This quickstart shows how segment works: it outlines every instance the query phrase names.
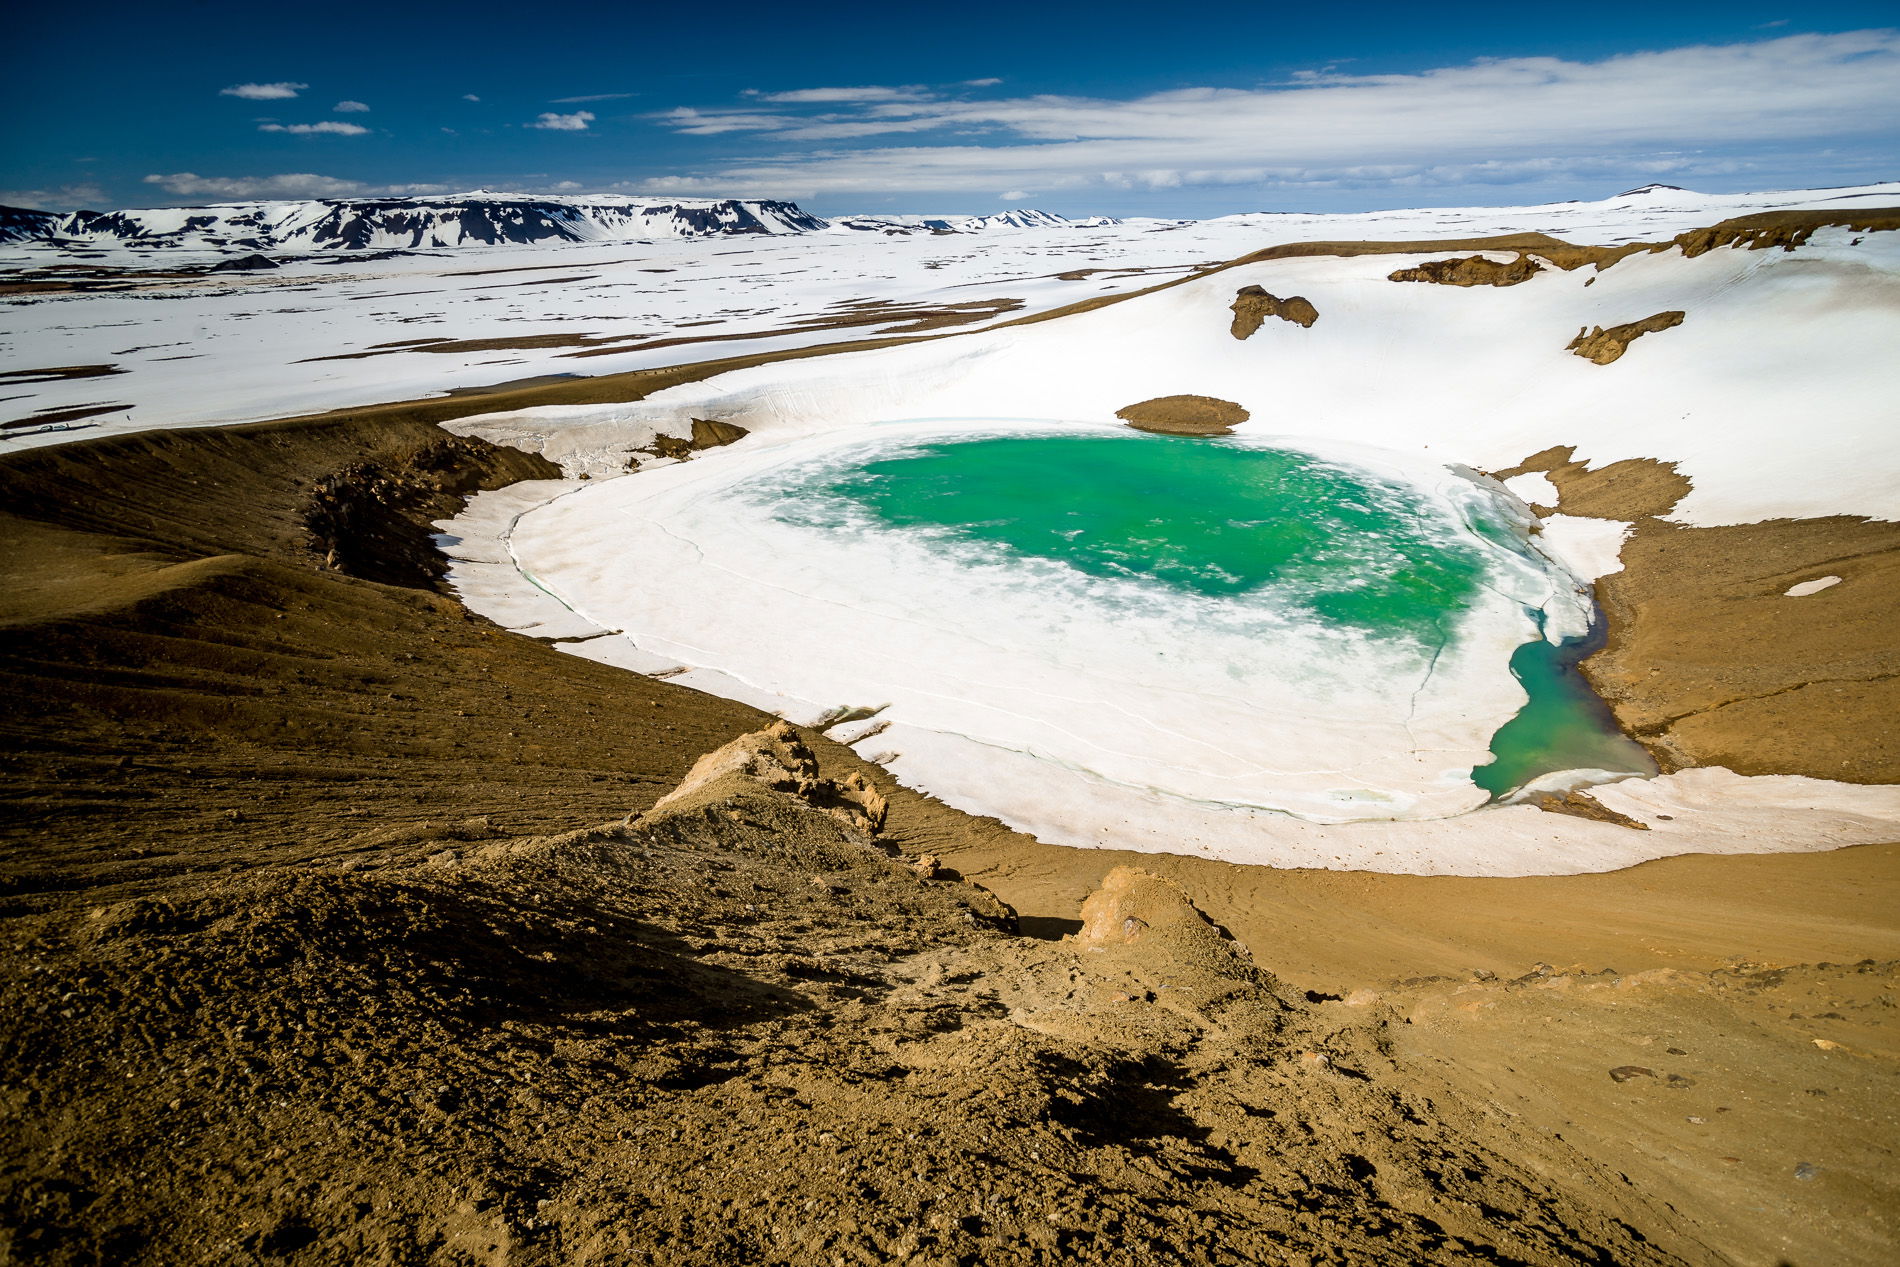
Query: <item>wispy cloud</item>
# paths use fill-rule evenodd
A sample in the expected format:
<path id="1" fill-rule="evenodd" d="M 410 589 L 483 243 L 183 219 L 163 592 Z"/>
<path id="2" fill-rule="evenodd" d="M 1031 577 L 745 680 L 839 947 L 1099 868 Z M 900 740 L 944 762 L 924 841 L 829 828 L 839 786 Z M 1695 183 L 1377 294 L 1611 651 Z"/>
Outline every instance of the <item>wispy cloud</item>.
<path id="1" fill-rule="evenodd" d="M 1354 75 L 1326 68 L 1258 89 L 1188 88 L 1124 100 L 1059 96 L 898 98 L 912 89 L 816 89 L 750 96 L 777 109 L 675 110 L 654 117 L 683 133 L 749 132 L 787 145 L 787 153 L 643 183 L 654 191 L 811 195 L 1037 189 L 1155 189 L 1246 184 L 1299 188 L 1523 183 L 1598 173 L 1611 180 L 1732 170 L 1749 157 L 1900 135 L 1900 31 L 1875 30 L 1641 52 L 1585 62 L 1549 57 L 1489 59 L 1412 74 Z M 808 148 L 801 144 L 926 132 L 955 133 L 955 144 Z M 800 105 L 832 105 L 822 112 L 799 112 Z"/>
<path id="2" fill-rule="evenodd" d="M 682 106 L 656 116 L 677 132 L 692 135 L 713 135 L 730 132 L 758 131 L 769 132 L 789 132 L 807 121 L 799 116 L 738 109 L 716 112 L 706 112 Z"/>
<path id="3" fill-rule="evenodd" d="M 641 94 L 631 92 L 614 92 L 608 93 L 581 95 L 552 99 L 551 104 L 580 104 L 631 98 Z"/>
<path id="4" fill-rule="evenodd" d="M 433 184 L 380 185 L 310 173 L 295 173 L 256 177 L 205 177 L 190 172 L 145 175 L 143 182 L 179 199 L 260 199 L 337 198 L 368 196 L 422 196 L 454 192 L 451 186 Z"/>
<path id="5" fill-rule="evenodd" d="M 220 94 L 247 100 L 279 100 L 295 98 L 302 91 L 308 88 L 309 84 L 293 82 L 276 82 L 272 83 L 245 83 L 228 86 L 220 90 Z"/>
<path id="6" fill-rule="evenodd" d="M 339 101 L 333 108 L 333 112 L 342 113 L 370 112 L 370 108 L 367 104 L 352 100 Z"/>
<path id="7" fill-rule="evenodd" d="M 585 110 L 567 114 L 547 112 L 539 114 L 536 121 L 523 125 L 531 129 L 562 131 L 585 131 L 597 117 L 591 112 Z"/>
<path id="8" fill-rule="evenodd" d="M 961 86 L 972 87 L 988 87 L 1001 84 L 1004 80 L 994 77 L 963 80 Z"/>
<path id="9" fill-rule="evenodd" d="M 193 172 L 144 176 L 144 183 L 155 186 L 174 196 L 183 197 L 254 198 L 339 197 L 368 192 L 360 182 L 307 173 L 285 174 L 263 177 L 204 178 Z"/>
<path id="10" fill-rule="evenodd" d="M 477 95 L 472 93 L 462 94 L 461 100 L 473 103 L 479 103 L 482 99 Z"/>
<path id="11" fill-rule="evenodd" d="M 315 123 L 287 125 L 273 122 L 260 124 L 258 130 L 262 132 L 298 135 L 323 135 L 358 136 L 367 134 L 369 129 L 356 124 L 332 120 L 326 120 Z"/>
<path id="12" fill-rule="evenodd" d="M 55 188 L 0 190 L 0 205 L 41 210 L 68 210 L 84 208 L 96 209 L 107 205 L 108 197 L 104 189 L 96 184 L 88 182 L 60 186 Z"/>
<path id="13" fill-rule="evenodd" d="M 823 87 L 776 92 L 747 91 L 744 95 L 769 103 L 782 104 L 808 104 L 906 102 L 926 100 L 930 95 L 922 87 L 861 86 L 857 87 Z"/>

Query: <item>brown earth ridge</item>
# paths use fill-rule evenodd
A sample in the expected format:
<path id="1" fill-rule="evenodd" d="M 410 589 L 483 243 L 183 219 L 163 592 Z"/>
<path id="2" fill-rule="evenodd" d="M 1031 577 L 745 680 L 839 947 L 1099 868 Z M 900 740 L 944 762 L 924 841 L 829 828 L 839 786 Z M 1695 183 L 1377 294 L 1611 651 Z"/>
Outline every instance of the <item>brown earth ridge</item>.
<path id="1" fill-rule="evenodd" d="M 492 398 L 359 410 L 295 422 L 123 436 L 0 458 L 0 683 L 6 687 L 0 1054 L 0 1259 L 60 1263 L 1408 1263 L 1889 1262 L 1900 1200 L 1889 1091 L 1899 1066 L 1900 846 L 1797 856 L 1670 859 L 1609 875 L 1495 881 L 1282 870 L 1048 846 L 900 787 L 846 749 L 737 704 L 578 659 L 470 616 L 437 590 L 429 525 L 469 491 L 552 473 L 540 458 L 442 434 L 437 417 L 501 408 Z M 1764 769 L 1822 768 L 1892 729 L 1851 709 L 1890 679 L 1831 675 L 1880 654 L 1872 629 L 1895 574 L 1892 526 L 1823 519 L 1726 538 L 1654 519 L 1682 495 L 1661 463 L 1589 471 L 1564 452 L 1543 456 L 1570 514 L 1644 507 L 1608 610 L 1611 658 L 1662 724 L 1645 742 L 1695 744 L 1700 719 L 1741 709 L 1704 685 L 1723 668 L 1770 714 L 1722 740 Z M 1790 626 L 1770 597 L 1796 612 L 1832 611 L 1868 652 L 1822 638 L 1775 654 Z M 650 390 L 716 369 L 686 367 L 519 394 Z M 1809 599 L 1777 597 L 1821 568 L 1848 580 Z"/>

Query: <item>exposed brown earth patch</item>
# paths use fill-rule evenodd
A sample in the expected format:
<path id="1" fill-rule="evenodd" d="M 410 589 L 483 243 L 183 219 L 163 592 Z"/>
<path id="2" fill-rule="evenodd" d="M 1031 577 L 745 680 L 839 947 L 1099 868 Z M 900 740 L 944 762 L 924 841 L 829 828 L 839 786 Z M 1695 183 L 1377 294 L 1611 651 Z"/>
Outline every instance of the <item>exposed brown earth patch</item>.
<path id="1" fill-rule="evenodd" d="M 1479 255 L 1432 261 L 1410 268 L 1396 270 L 1389 275 L 1389 280 L 1396 282 L 1419 282 L 1464 287 L 1483 286 L 1500 287 L 1517 285 L 1544 271 L 1528 254 L 1520 252 L 1512 261 L 1501 263 Z"/>
<path id="2" fill-rule="evenodd" d="M 1619 359 L 1635 339 L 1645 334 L 1662 331 L 1682 324 L 1686 314 L 1678 309 L 1655 314 L 1637 321 L 1605 328 L 1600 326 L 1582 330 L 1566 345 L 1566 349 L 1598 365 L 1607 365 Z"/>
<path id="3" fill-rule="evenodd" d="M 1249 419 L 1250 413 L 1237 403 L 1200 395 L 1179 395 L 1151 399 L 1124 407 L 1116 412 L 1116 416 L 1135 429 L 1160 434 L 1183 436 L 1208 436 L 1229 434 L 1234 426 Z"/>
<path id="4" fill-rule="evenodd" d="M 121 368 L 113 364 L 92 364 L 49 368 L 0 371 L 0 386 L 10 386 L 102 377 L 123 373 Z"/>
<path id="5" fill-rule="evenodd" d="M 1540 470 L 1559 488 L 1558 513 L 1635 522 L 1621 550 L 1622 569 L 1596 581 L 1596 595 L 1607 617 L 1608 643 L 1580 667 L 1627 733 L 1644 745 L 1665 771 L 1717 764 L 1744 774 L 1793 773 L 1860 783 L 1900 783 L 1900 651 L 1891 635 L 1891 613 L 1900 609 L 1900 525 L 1845 516 L 1702 528 L 1663 521 L 1692 487 L 1672 463 L 1628 458 L 1593 470 L 1560 445 L 1495 474 L 1499 479 Z M 1842 582 L 1801 598 L 1784 594 L 1794 584 L 1832 574 Z"/>
<path id="6" fill-rule="evenodd" d="M 1319 314 L 1310 301 L 1299 295 L 1280 300 L 1255 284 L 1239 289 L 1232 307 L 1234 317 L 1230 331 L 1235 339 L 1244 340 L 1259 330 L 1266 319 L 1277 318 L 1309 329 L 1317 320 Z"/>
<path id="7" fill-rule="evenodd" d="M 1567 515 L 1618 520 L 1632 520 L 1668 514 L 1692 489 L 1691 481 L 1677 470 L 1675 463 L 1644 458 L 1620 460 L 1594 470 L 1574 456 L 1575 446 L 1553 446 L 1510 468 L 1493 473 L 1500 480 L 1531 472 L 1543 472 L 1558 489 L 1559 501 L 1554 511 Z"/>
<path id="8" fill-rule="evenodd" d="M 1718 764 L 1745 774 L 1792 773 L 1863 783 L 1900 783 L 1900 648 L 1893 636 L 1893 613 L 1900 610 L 1900 525 L 1848 517 L 1699 528 L 1642 519 L 1623 548 L 1624 569 L 1597 582 L 1598 597 L 1611 619 L 1606 649 L 1584 662 L 1583 670 L 1628 732 L 1647 747 L 1665 769 Z M 1783 591 L 1801 581 L 1832 574 L 1843 581 L 1808 597 L 1787 597 Z"/>
<path id="9" fill-rule="evenodd" d="M 737 331 L 706 335 L 653 338 L 644 334 L 619 335 L 578 332 L 476 339 L 429 339 L 377 345 L 362 351 L 313 357 L 298 363 L 355 360 L 410 353 L 459 355 L 491 351 L 577 349 L 563 355 L 582 358 L 716 342 L 736 342 L 865 327 L 884 327 L 882 333 L 893 336 L 909 336 L 988 320 L 1022 307 L 1020 300 L 1004 299 L 935 306 L 905 305 L 880 301 L 853 306 L 850 311 L 791 321 L 785 326 L 768 330 Z M 680 323 L 681 327 L 722 324 L 718 321 Z"/>

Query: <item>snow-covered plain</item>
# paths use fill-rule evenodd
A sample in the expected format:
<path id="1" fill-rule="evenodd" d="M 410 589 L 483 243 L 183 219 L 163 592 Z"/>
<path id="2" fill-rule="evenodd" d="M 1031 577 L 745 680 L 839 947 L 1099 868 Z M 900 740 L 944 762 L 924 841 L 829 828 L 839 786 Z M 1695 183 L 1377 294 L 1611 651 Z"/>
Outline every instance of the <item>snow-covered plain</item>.
<path id="1" fill-rule="evenodd" d="M 1900 183 L 1851 189 L 1712 196 L 1664 189 L 1593 202 L 1518 208 L 1447 208 L 1344 215 L 1252 214 L 1201 222 L 1141 221 L 1024 230 L 1001 223 L 957 235 L 893 234 L 844 228 L 756 237 L 472 247 L 380 257 L 333 251 L 283 256 L 278 270 L 174 277 L 151 274 L 220 261 L 233 253 L 103 242 L 84 253 L 29 243 L 0 244 L 0 284 L 27 280 L 35 269 L 142 270 L 122 289 L 0 295 L 0 362 L 17 376 L 0 380 L 0 425 L 48 412 L 119 406 L 85 420 L 85 435 L 292 416 L 552 375 L 596 375 L 853 340 L 906 329 L 912 317 L 894 311 L 890 323 L 825 327 L 883 302 L 904 310 L 1012 299 L 1022 306 L 958 328 L 972 329 L 1088 299 L 1138 290 L 1263 247 L 1299 240 L 1438 239 L 1536 230 L 1585 244 L 1659 240 L 1728 216 L 1789 207 L 1860 207 L 1900 203 Z M 99 377 L 39 379 L 24 372 L 70 366 L 110 367 Z M 71 434 L 0 435 L 6 447 L 62 442 Z M 494 340 L 537 340 L 543 347 L 495 346 Z M 436 340 L 435 350 L 388 345 Z"/>
<path id="2" fill-rule="evenodd" d="M 1582 245 L 1656 240 L 1753 210 L 1894 206 L 1900 183 L 1865 188 L 1722 196 L 1653 189 L 1594 203 L 1016 229 L 937 235 L 853 231 L 635 244 L 499 247 L 377 259 L 293 258 L 271 273 L 152 280 L 128 290 L 11 298 L 0 340 L 12 368 L 111 364 L 112 376 L 44 382 L 16 374 L 2 419 L 111 400 L 134 408 L 78 435 L 299 414 L 552 374 L 598 374 L 853 340 L 907 325 L 825 327 L 878 301 L 906 311 L 1000 299 L 1016 305 L 920 343 L 759 366 L 680 386 L 634 404 L 550 408 L 460 420 L 453 428 L 551 454 L 574 475 L 614 476 L 659 433 L 685 434 L 695 416 L 734 422 L 753 432 L 743 443 L 627 479 L 524 484 L 479 497 L 443 534 L 465 602 L 510 627 L 565 641 L 561 648 L 816 721 L 830 708 L 891 702 L 830 683 L 814 699 L 774 676 L 773 646 L 732 644 L 696 659 L 688 625 L 742 595 L 731 571 L 699 566 L 705 545 L 736 551 L 755 574 L 784 538 L 722 539 L 709 522 L 671 534 L 668 490 L 729 487 L 788 452 L 890 422 L 1112 426 L 1115 409 L 1150 397 L 1191 392 L 1239 402 L 1253 414 L 1244 435 L 1381 450 L 1393 464 L 1503 468 L 1555 443 L 1596 464 L 1634 456 L 1677 462 L 1695 487 L 1675 515 L 1699 525 L 1843 513 L 1900 518 L 1900 240 L 1823 230 L 1802 250 L 1635 255 L 1606 270 L 1548 271 L 1506 290 L 1390 282 L 1389 272 L 1447 254 L 1293 258 L 1235 268 L 1053 321 L 995 327 L 1011 318 L 1156 286 L 1252 251 L 1292 241 L 1449 239 L 1538 230 Z M 1652 827 L 1644 833 L 1506 804 L 1440 818 L 1327 824 L 1103 773 L 989 729 L 976 736 L 897 707 L 831 731 L 915 786 L 1061 843 L 1193 852 L 1251 862 L 1478 875 L 1600 870 L 1667 853 L 1818 849 L 1896 836 L 1900 790 L 1700 770 L 1597 787 L 1603 803 Z M 1585 579 L 1614 571 L 1626 524 L 1552 516 L 1544 546 Z M 797 649 L 808 658 L 858 639 L 881 582 L 864 576 L 857 597 L 799 617 Z M 1274 320 L 1243 342 L 1228 333 L 1235 290 L 1247 284 L 1311 300 L 1321 316 L 1311 330 Z M 1597 366 L 1564 351 L 1577 331 L 1681 309 L 1683 325 L 1639 338 L 1618 362 Z M 618 565 L 634 536 L 671 544 L 661 605 Z M 1497 674 L 1469 692 L 1474 712 L 1506 716 L 1522 694 Z M 1548 506 L 1548 484 L 1526 476 L 1505 493 Z M 0 266 L 45 266 L 44 249 L 7 247 Z M 127 247 L 85 263 L 157 267 Z M 382 346 L 427 338 L 455 340 L 448 353 Z M 1283 741 L 1325 717 L 1274 718 Z M 14 446 L 70 440 L 72 434 L 9 436 Z M 537 335 L 543 347 L 494 345 Z"/>
<path id="3" fill-rule="evenodd" d="M 1900 790 L 1701 771 L 1598 787 L 1599 799 L 1653 827 L 1646 834 L 1508 805 L 1432 820 L 1318 823 L 1169 785 L 1089 754 L 1131 738 L 1104 734 L 1108 710 L 1059 700 L 1015 726 L 965 727 L 897 699 L 868 671 L 851 694 L 851 666 L 896 648 L 877 633 L 888 607 L 906 607 L 908 578 L 889 568 L 819 591 L 794 579 L 808 560 L 794 538 L 745 522 L 720 531 L 721 493 L 800 448 L 904 419 L 992 427 L 1000 420 L 1110 425 L 1117 407 L 1186 392 L 1237 401 L 1253 414 L 1242 435 L 1373 446 L 1399 462 L 1505 468 L 1550 445 L 1571 444 L 1593 465 L 1631 457 L 1675 461 L 1695 486 L 1675 516 L 1700 525 L 1843 513 L 1900 518 L 1900 371 L 1885 350 L 1900 345 L 1900 235 L 1824 230 L 1800 251 L 1721 249 L 1690 259 L 1675 251 L 1630 257 L 1605 270 L 1548 271 L 1510 289 L 1390 282 L 1388 273 L 1444 254 L 1288 258 L 1233 269 L 1060 319 L 902 346 L 743 369 L 622 406 L 557 408 L 463 420 L 451 428 L 544 450 L 578 471 L 608 474 L 632 446 L 702 416 L 751 429 L 747 442 L 638 478 L 537 491 L 545 510 L 509 495 L 448 527 L 494 560 L 457 565 L 466 601 L 518 627 L 562 631 L 573 653 L 680 676 L 676 680 L 812 721 L 834 708 L 892 703 L 872 724 L 848 723 L 834 732 L 914 785 L 1060 843 L 1202 852 L 1239 861 L 1490 875 L 1603 869 L 1673 852 L 1816 848 L 1889 838 L 1900 828 Z M 1626 524 L 1555 516 L 1545 545 L 1587 578 L 1613 571 Z M 1565 350 L 1580 327 L 1626 323 L 1670 309 L 1688 313 L 1681 326 L 1642 337 L 1611 365 L 1595 365 Z M 1308 297 L 1321 316 L 1310 330 L 1274 320 L 1243 342 L 1228 332 L 1237 288 Z M 1337 714 L 1283 713 L 1249 736 L 1288 772 L 1303 733 L 1329 733 Z M 1491 677 L 1462 684 L 1472 711 L 1502 721 L 1524 698 L 1499 661 Z M 704 613 L 761 611 L 774 637 L 710 639 Z M 1081 740 L 1052 752 L 1046 731 L 1069 723 Z M 826 654 L 841 662 L 827 675 L 790 671 Z M 1547 481 L 1522 480 L 1519 495 L 1547 501 Z M 1501 214 L 1468 234 L 1527 226 Z M 1382 789 L 1401 802 L 1419 788 L 1396 780 Z M 1412 224 L 1393 238 L 1451 233 Z M 1707 206 L 1692 222 L 1709 224 L 1730 210 Z M 638 577 L 664 577 L 662 596 Z"/>

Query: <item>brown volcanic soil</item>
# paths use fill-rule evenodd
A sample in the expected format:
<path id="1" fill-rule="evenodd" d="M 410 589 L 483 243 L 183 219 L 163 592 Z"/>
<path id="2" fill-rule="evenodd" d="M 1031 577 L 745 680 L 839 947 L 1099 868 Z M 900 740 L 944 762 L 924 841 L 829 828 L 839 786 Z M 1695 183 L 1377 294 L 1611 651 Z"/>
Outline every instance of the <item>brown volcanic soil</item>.
<path id="1" fill-rule="evenodd" d="M 1872 1137 L 1895 1063 L 1889 965 L 1722 976 L 1726 955 L 1804 962 L 1900 958 L 1892 849 L 1758 859 L 1680 859 L 1612 876 L 1498 882 L 1266 871 L 1162 856 L 1129 860 L 1172 875 L 1253 952 L 1237 952 L 1166 888 L 1140 881 L 1093 910 L 1106 941 L 1056 941 L 1115 856 L 1048 847 L 902 790 L 834 744 L 814 742 L 830 773 L 867 773 L 892 802 L 878 843 L 766 786 L 707 795 L 629 826 L 705 752 L 762 723 L 752 709 L 576 659 L 477 621 L 425 587 L 413 539 L 456 489 L 544 473 L 537 459 L 378 418 L 137 435 L 8 458 L 3 679 L 9 694 L 4 1009 L 0 1221 L 11 1260 L 43 1262 L 1121 1262 L 1721 1261 L 1830 1245 L 1830 1261 L 1878 1261 L 1895 1170 Z M 390 545 L 384 582 L 326 567 L 325 507 L 341 503 Z M 914 857 L 930 852 L 1016 904 L 1026 938 L 993 899 Z M 1599 969 L 1683 968 L 1608 996 Z M 1671 1073 L 1712 1089 L 1676 1100 Z M 1786 1020 L 1792 997 L 1826 1021 Z M 1724 1033 L 1761 1033 L 1738 1057 Z"/>
<path id="2" fill-rule="evenodd" d="M 1899 1064 L 1900 846 L 1803 856 L 1670 859 L 1610 875 L 1494 881 L 1289 871 L 1049 847 L 905 790 L 818 736 L 810 776 L 709 786 L 650 813 L 701 756 L 768 721 L 752 709 L 577 659 L 474 619 L 432 589 L 426 525 L 467 490 L 548 473 L 540 459 L 442 435 L 434 419 L 535 401 L 620 398 L 739 364 L 734 361 L 259 426 L 105 439 L 0 459 L 0 683 L 8 692 L 0 876 L 0 1261 L 67 1263 L 1889 1262 L 1900 1203 L 1890 1092 Z M 1771 582 L 1747 556 L 1787 548 L 1787 584 L 1829 571 L 1848 582 L 1787 606 L 1807 613 L 1892 553 L 1859 521 L 1784 526 L 1725 555 L 1719 540 L 1650 520 L 1638 526 L 1609 651 L 1664 711 L 1699 683 L 1672 637 L 1642 642 L 1707 560 L 1730 559 L 1700 596 L 1702 616 Z M 856 771 L 890 799 L 874 841 L 822 794 Z M 1801 705 L 1815 734 L 1831 723 L 1803 686 L 1750 700 Z M 1833 730 L 1843 749 L 1889 723 L 1849 711 Z M 1122 875 L 1083 914 L 1082 901 L 1121 862 L 1179 883 Z M 1775 662 L 1779 623 L 1739 663 Z"/>

